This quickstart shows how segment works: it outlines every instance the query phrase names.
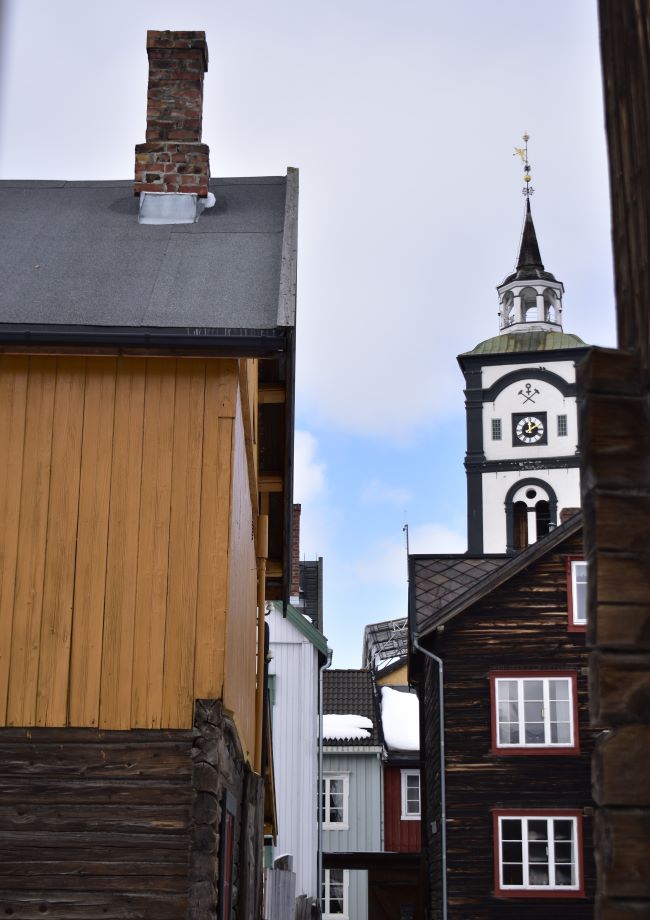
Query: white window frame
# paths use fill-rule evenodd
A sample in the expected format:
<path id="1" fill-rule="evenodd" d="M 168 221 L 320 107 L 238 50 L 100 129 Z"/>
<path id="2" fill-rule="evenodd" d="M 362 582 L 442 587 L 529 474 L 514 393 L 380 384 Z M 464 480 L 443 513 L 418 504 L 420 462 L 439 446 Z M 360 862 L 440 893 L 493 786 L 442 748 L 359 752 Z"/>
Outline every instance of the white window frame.
<path id="1" fill-rule="evenodd" d="M 584 617 L 576 616 L 579 612 L 579 606 L 577 602 L 578 594 L 577 584 L 578 586 L 577 576 L 579 570 L 584 572 L 584 585 L 587 581 L 587 562 L 583 560 L 571 560 L 570 564 L 571 574 L 571 622 L 573 626 L 580 627 L 586 627 L 587 623 L 587 613 L 586 592 L 585 595 L 585 601 L 582 610 Z"/>
<path id="2" fill-rule="evenodd" d="M 341 870 L 324 869 L 322 897 L 322 914 L 323 920 L 330 918 L 333 920 L 347 920 L 349 917 L 349 870 L 345 869 Z M 330 880 L 332 871 L 343 871 L 342 885 L 343 891 L 343 913 L 331 913 L 330 908 L 330 901 L 331 897 L 330 890 Z"/>
<path id="3" fill-rule="evenodd" d="M 557 437 L 568 437 L 568 418 L 567 414 L 559 414 L 557 417 Z"/>
<path id="4" fill-rule="evenodd" d="M 345 830 L 349 829 L 349 774 L 340 772 L 325 772 L 322 777 L 323 787 L 321 791 L 322 797 L 321 804 L 323 820 L 322 827 L 326 830 Z M 343 821 L 329 821 L 330 811 L 329 797 L 330 793 L 330 783 L 334 780 L 341 780 L 343 785 Z"/>
<path id="5" fill-rule="evenodd" d="M 502 433 L 503 427 L 501 418 L 492 418 L 491 421 L 491 440 L 496 441 L 502 441 Z"/>
<path id="6" fill-rule="evenodd" d="M 577 816 L 557 814 L 552 815 L 540 814 L 498 814 L 498 838 L 496 842 L 498 856 L 499 888 L 500 892 L 514 893 L 522 891 L 551 892 L 580 892 L 582 885 L 581 876 L 580 841 Z M 503 826 L 503 821 L 521 821 L 522 863 L 523 884 L 504 884 L 504 869 L 503 844 Z M 547 851 L 549 884 L 545 885 L 530 884 L 529 844 L 536 842 L 530 840 L 528 834 L 528 825 L 530 821 L 547 821 Z M 563 821 L 570 822 L 572 826 L 572 859 L 571 864 L 573 873 L 574 883 L 570 885 L 551 884 L 551 880 L 554 879 L 556 866 L 563 863 L 555 863 L 555 844 L 554 821 Z M 519 865 L 519 860 L 512 864 Z"/>
<path id="7" fill-rule="evenodd" d="M 419 769 L 403 769 L 400 771 L 401 777 L 401 820 L 421 820 L 421 777 Z M 417 813 L 408 811 L 408 778 L 414 776 L 418 778 L 418 808 Z"/>
<path id="8" fill-rule="evenodd" d="M 576 750 L 575 697 L 574 678 L 565 674 L 556 674 L 552 673 L 542 674 L 532 673 L 528 676 L 510 675 L 506 673 L 501 676 L 494 675 L 493 711 L 495 731 L 494 736 L 495 747 L 499 750 L 510 751 L 533 749 L 538 750 L 542 748 Z M 568 686 L 568 699 L 570 738 L 568 742 L 551 742 L 550 697 L 550 680 L 565 681 Z M 524 685 L 531 681 L 541 681 L 543 686 L 543 699 L 544 741 L 525 742 L 525 716 Z M 519 732 L 519 742 L 500 742 L 499 731 L 499 686 L 506 682 L 517 682 L 517 708 Z"/>

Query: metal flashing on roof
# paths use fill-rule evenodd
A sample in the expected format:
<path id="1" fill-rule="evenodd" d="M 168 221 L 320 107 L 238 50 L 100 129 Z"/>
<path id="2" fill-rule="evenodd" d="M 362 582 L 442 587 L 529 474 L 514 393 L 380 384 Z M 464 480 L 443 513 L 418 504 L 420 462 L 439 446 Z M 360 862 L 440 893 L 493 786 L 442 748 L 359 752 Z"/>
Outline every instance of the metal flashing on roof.
<path id="1" fill-rule="evenodd" d="M 196 222 L 205 209 L 213 207 L 216 201 L 215 196 L 210 192 L 206 198 L 200 198 L 197 194 L 191 193 L 169 192 L 152 192 L 142 191 L 139 197 L 138 223 L 148 225 L 188 224 Z"/>

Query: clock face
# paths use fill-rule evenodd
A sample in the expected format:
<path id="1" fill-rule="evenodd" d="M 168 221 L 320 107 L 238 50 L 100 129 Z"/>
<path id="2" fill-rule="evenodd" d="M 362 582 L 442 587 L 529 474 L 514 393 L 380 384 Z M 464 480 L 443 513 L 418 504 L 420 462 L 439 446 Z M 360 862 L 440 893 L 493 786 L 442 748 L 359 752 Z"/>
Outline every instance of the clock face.
<path id="1" fill-rule="evenodd" d="M 538 413 L 534 415 L 513 414 L 513 444 L 517 446 L 526 446 L 547 443 L 546 424 L 546 413 Z"/>

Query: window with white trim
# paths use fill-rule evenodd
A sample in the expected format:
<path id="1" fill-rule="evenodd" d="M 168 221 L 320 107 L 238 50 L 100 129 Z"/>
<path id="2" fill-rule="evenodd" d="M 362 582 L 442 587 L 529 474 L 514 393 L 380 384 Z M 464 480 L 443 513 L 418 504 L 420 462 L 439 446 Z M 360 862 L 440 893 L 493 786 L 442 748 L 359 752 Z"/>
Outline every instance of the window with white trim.
<path id="1" fill-rule="evenodd" d="M 401 772 L 401 820 L 419 820 L 421 816 L 420 775 L 420 770 L 413 770 L 403 769 Z"/>
<path id="2" fill-rule="evenodd" d="M 491 420 L 491 426 L 492 440 L 502 440 L 502 423 L 500 418 L 495 418 Z"/>
<path id="3" fill-rule="evenodd" d="M 322 900 L 322 918 L 348 918 L 348 904 L 349 870 L 343 869 L 324 869 Z"/>
<path id="4" fill-rule="evenodd" d="M 581 888 L 578 825 L 579 818 L 575 815 L 519 815 L 503 814 L 497 816 L 497 825 L 498 891 L 502 894 L 530 891 L 549 892 L 554 891 L 579 892 Z"/>
<path id="5" fill-rule="evenodd" d="M 575 678 L 571 676 L 536 675 L 526 676 L 498 676 L 493 673 L 493 709 L 496 721 L 495 746 L 500 750 L 535 748 L 558 748 L 575 749 L 574 704 Z"/>
<path id="6" fill-rule="evenodd" d="M 573 627 L 586 627 L 587 619 L 587 562 L 583 560 L 570 560 L 570 581 L 569 608 L 570 622 Z"/>
<path id="7" fill-rule="evenodd" d="M 323 829 L 348 829 L 348 821 L 349 775 L 341 773 L 327 773 L 323 775 L 322 788 L 322 815 Z"/>
<path id="8" fill-rule="evenodd" d="M 557 435 L 561 437 L 569 435 L 568 434 L 567 414 L 561 414 L 557 416 Z"/>

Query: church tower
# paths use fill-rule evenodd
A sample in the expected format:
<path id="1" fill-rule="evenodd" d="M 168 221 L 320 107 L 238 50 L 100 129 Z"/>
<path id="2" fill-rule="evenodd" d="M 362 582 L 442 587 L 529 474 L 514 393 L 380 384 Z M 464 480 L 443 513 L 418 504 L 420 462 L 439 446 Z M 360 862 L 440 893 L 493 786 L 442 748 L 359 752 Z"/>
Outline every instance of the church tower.
<path id="1" fill-rule="evenodd" d="M 497 288 L 499 299 L 499 335 L 478 344 L 473 350 L 460 355 L 458 360 L 465 377 L 467 436 L 466 456 L 469 553 L 515 552 L 534 542 L 558 523 L 560 509 L 580 505 L 579 458 L 576 401 L 576 364 L 583 357 L 588 346 L 577 336 L 563 332 L 563 285 L 542 264 L 530 203 L 533 191 L 527 152 L 528 135 L 524 135 L 525 148 L 516 150 L 524 162 L 525 200 L 524 223 L 516 268 Z"/>

